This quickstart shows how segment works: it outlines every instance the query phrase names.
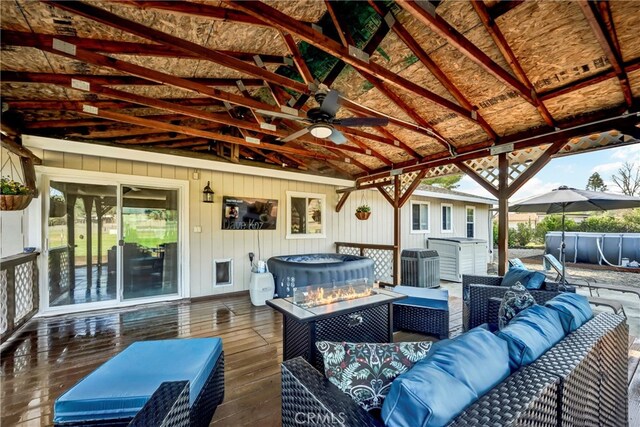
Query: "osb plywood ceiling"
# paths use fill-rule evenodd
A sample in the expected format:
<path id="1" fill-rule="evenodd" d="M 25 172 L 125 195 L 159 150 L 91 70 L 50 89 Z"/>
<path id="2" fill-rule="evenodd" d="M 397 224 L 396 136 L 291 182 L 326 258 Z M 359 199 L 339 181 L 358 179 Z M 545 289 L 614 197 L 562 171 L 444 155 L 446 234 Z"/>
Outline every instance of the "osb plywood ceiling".
<path id="1" fill-rule="evenodd" d="M 342 177 L 375 179 L 393 171 L 431 169 L 427 176 L 466 168 L 443 166 L 482 164 L 476 160 L 489 155 L 488 148 L 538 137 L 519 148 L 549 147 L 559 139 L 568 142 L 592 133 L 616 131 L 637 138 L 637 100 L 640 95 L 640 39 L 636 30 L 640 17 L 640 1 L 420 1 L 222 1 L 99 1 L 85 2 L 8 0 L 0 2 L 2 34 L 1 81 L 3 121 L 24 133 L 160 151 Z M 336 126 L 347 140 L 342 145 L 307 134 L 293 140 L 281 141 L 307 124 L 269 114 L 296 110 L 301 117 L 319 105 L 313 95 L 329 90 L 340 92 L 340 107 L 335 118 L 360 117 L 387 118 L 387 126 L 352 127 Z M 609 138 L 607 143 L 628 143 L 629 138 Z M 573 131 L 577 127 L 604 121 L 603 125 Z"/>

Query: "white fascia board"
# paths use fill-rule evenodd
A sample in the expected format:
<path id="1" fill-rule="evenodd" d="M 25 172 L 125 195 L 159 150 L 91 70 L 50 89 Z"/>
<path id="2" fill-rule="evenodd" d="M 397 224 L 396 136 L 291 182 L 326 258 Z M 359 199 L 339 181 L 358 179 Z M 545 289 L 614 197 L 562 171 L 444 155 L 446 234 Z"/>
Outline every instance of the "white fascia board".
<path id="1" fill-rule="evenodd" d="M 226 172 L 247 175 L 267 177 L 285 180 L 307 182 L 330 185 L 341 187 L 351 187 L 355 185 L 355 181 L 309 174 L 278 170 L 211 160 L 194 158 L 163 153 L 137 150 L 133 148 L 117 147 L 66 140 L 30 135 L 22 135 L 22 144 L 28 148 L 35 148 L 50 151 L 135 161 L 183 167 L 187 168 Z"/>
<path id="2" fill-rule="evenodd" d="M 442 193 L 423 190 L 417 190 L 413 192 L 413 196 L 420 196 L 441 199 L 470 202 L 475 203 L 489 205 L 493 205 L 498 203 L 498 200 L 464 195 Z"/>

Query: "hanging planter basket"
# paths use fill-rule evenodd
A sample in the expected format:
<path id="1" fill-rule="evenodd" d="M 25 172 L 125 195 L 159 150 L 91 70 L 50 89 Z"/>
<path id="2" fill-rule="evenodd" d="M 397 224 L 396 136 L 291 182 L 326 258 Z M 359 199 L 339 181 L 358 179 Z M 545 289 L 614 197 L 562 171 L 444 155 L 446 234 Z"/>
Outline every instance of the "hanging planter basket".
<path id="1" fill-rule="evenodd" d="M 32 202 L 33 196 L 29 194 L 25 195 L 0 195 L 0 210 L 5 211 L 16 211 L 25 209 Z"/>
<path id="2" fill-rule="evenodd" d="M 371 213 L 371 212 L 356 211 L 355 214 L 356 218 L 360 220 L 366 220 L 370 217 Z"/>

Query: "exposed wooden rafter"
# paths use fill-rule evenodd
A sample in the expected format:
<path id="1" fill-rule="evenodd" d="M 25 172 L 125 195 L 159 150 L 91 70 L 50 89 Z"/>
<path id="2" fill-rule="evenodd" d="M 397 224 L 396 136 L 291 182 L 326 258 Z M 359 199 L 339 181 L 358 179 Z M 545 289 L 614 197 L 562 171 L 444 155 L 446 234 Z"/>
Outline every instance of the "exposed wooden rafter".
<path id="1" fill-rule="evenodd" d="M 529 92 L 534 105 L 542 117 L 549 126 L 556 127 L 556 122 L 544 104 L 539 98 L 533 85 L 527 76 L 518 59 L 514 53 L 502 32 L 491 16 L 483 0 L 471 0 L 471 3 L 482 22 L 485 28 L 520 82 L 524 84 Z"/>
<path id="2" fill-rule="evenodd" d="M 403 0 L 398 0 L 397 3 L 417 19 L 437 34 L 446 40 L 471 60 L 497 79 L 512 88 L 527 101 L 533 104 L 534 101 L 526 86 L 505 70 L 496 63 L 452 26 L 435 12 L 435 8 L 426 3 Z M 423 5 L 428 8 L 426 10 Z"/>
<path id="3" fill-rule="evenodd" d="M 614 70 L 619 81 L 626 102 L 629 107 L 633 104 L 633 96 L 629 81 L 619 49 L 619 43 L 613 25 L 613 21 L 610 16 L 610 10 L 608 4 L 601 9 L 607 16 L 606 22 L 598 10 L 595 2 L 584 0 L 579 0 L 578 2 L 598 41 Z M 609 24 L 609 31 L 607 28 L 607 21 Z"/>

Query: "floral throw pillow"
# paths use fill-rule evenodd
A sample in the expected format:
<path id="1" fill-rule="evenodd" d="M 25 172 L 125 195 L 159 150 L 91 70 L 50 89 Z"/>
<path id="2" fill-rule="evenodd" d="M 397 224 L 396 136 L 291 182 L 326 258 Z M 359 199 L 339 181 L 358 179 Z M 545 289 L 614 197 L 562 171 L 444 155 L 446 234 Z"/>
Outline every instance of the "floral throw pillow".
<path id="1" fill-rule="evenodd" d="M 431 342 L 371 343 L 354 343 L 321 341 L 315 344 L 324 358 L 325 376 L 335 385 L 368 411 L 379 411 L 394 379 L 399 375 L 407 371 L 418 361 L 426 357 L 431 347 Z"/>

